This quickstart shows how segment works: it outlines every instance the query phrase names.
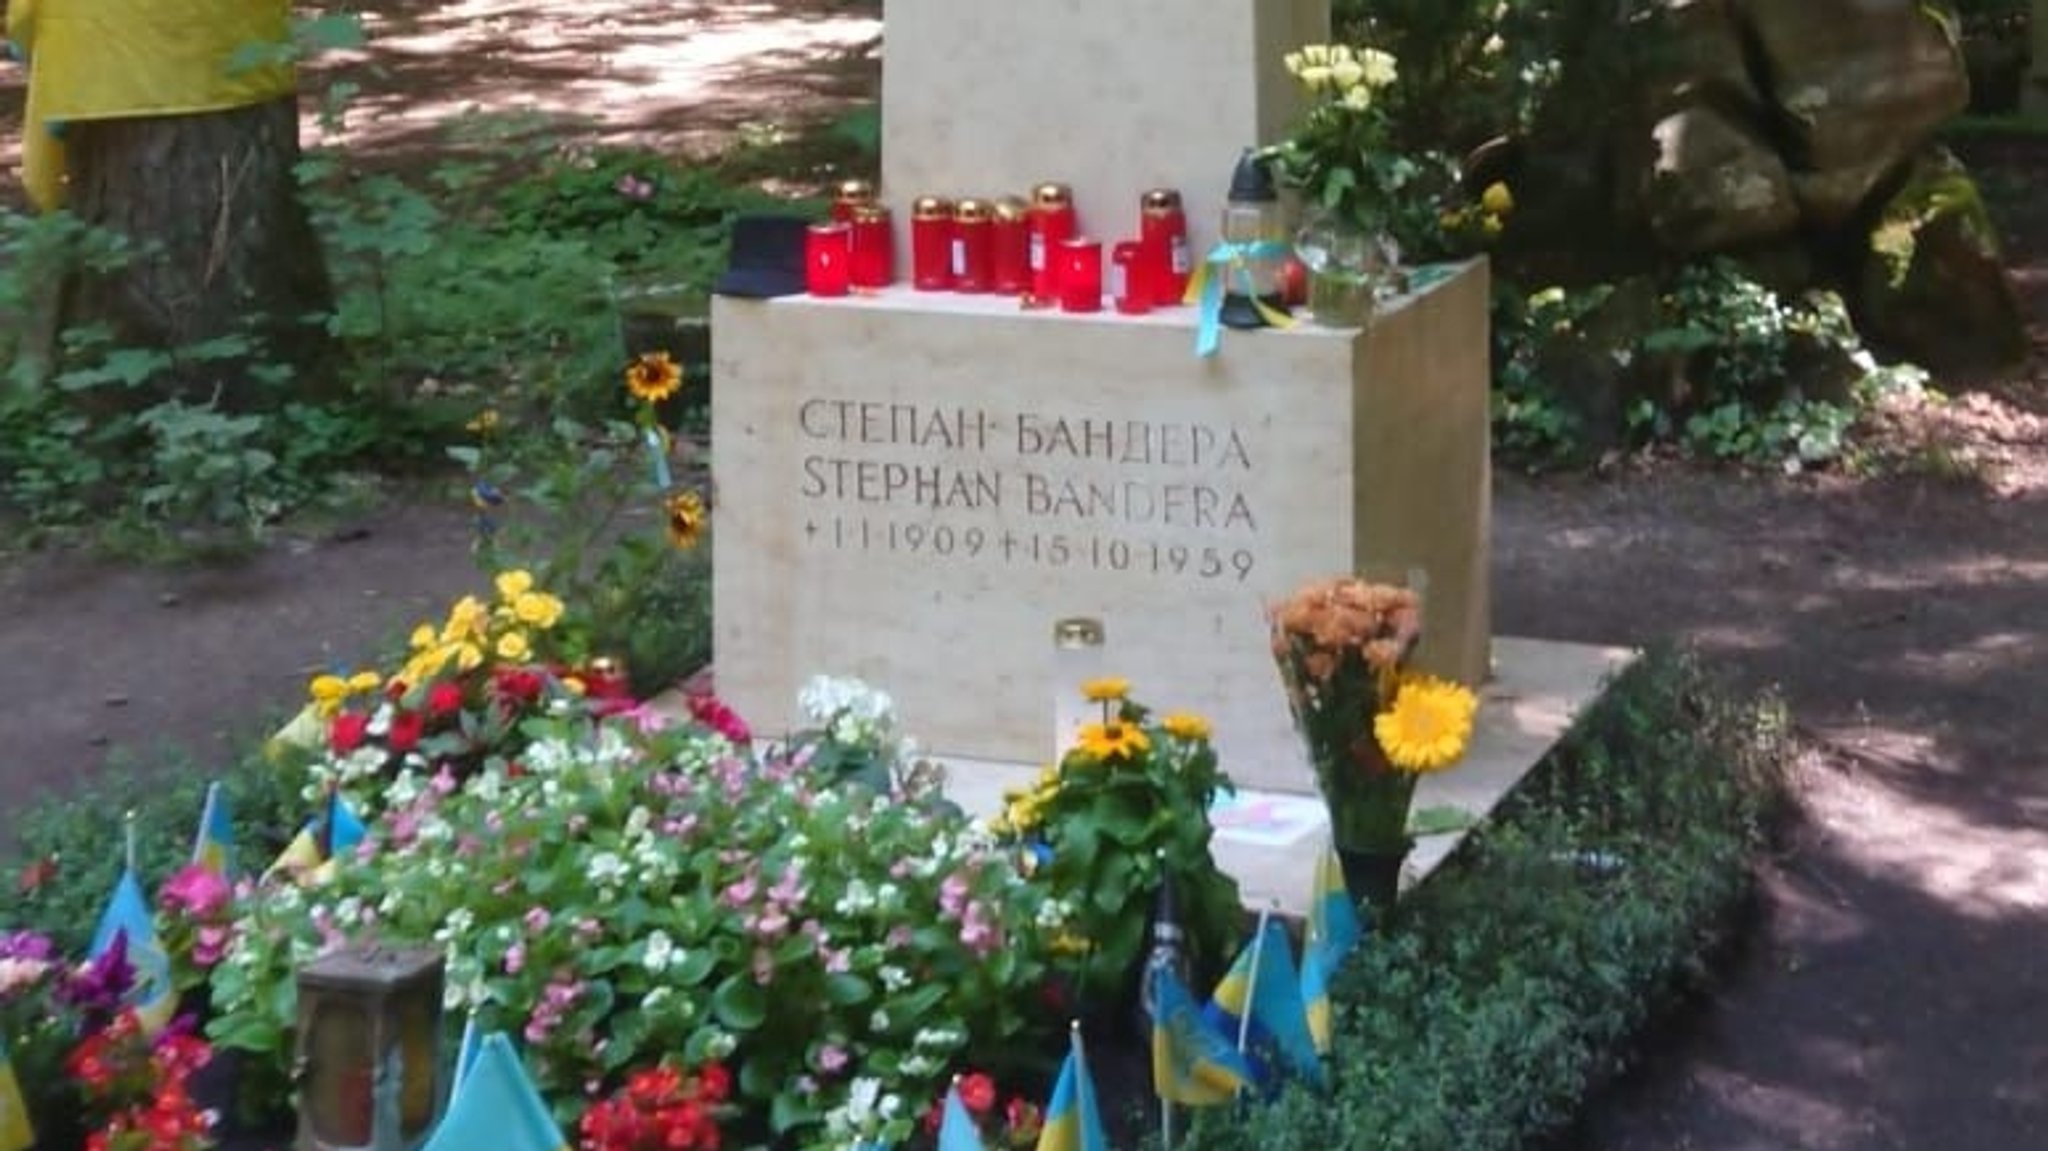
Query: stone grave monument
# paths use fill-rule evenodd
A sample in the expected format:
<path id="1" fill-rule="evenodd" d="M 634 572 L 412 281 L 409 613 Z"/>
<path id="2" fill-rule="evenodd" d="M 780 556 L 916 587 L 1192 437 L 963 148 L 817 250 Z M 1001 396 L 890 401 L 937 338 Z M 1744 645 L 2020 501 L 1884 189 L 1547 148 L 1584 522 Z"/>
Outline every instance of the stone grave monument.
<path id="1" fill-rule="evenodd" d="M 1478 685 L 1490 672 L 1487 278 L 1477 262 L 1384 305 L 1368 330 L 1312 327 L 1226 333 L 1217 355 L 1196 357 L 1194 309 L 1162 309 L 1143 316 L 1021 310 L 1016 298 L 915 292 L 907 284 L 839 299 L 714 300 L 715 662 L 719 692 L 768 735 L 795 721 L 796 690 L 813 673 L 859 675 L 894 694 L 907 729 L 946 758 L 1037 764 L 1052 757 L 1053 623 L 1068 616 L 1100 618 L 1107 632 L 1105 667 L 1132 680 L 1143 702 L 1208 714 L 1226 770 L 1245 787 L 1314 793 L 1268 651 L 1264 607 L 1310 578 L 1387 565 L 1427 575 L 1424 667 Z M 1139 194 L 1161 185 L 1182 191 L 1197 252 L 1215 241 L 1217 209 L 1241 149 L 1279 137 L 1293 111 L 1283 52 L 1327 36 L 1327 5 L 1289 0 L 1061 0 L 1025 6 L 986 0 L 887 0 L 882 195 L 902 221 L 913 196 L 1017 194 L 1046 179 L 1073 185 L 1083 231 L 1111 242 L 1135 231 Z"/>

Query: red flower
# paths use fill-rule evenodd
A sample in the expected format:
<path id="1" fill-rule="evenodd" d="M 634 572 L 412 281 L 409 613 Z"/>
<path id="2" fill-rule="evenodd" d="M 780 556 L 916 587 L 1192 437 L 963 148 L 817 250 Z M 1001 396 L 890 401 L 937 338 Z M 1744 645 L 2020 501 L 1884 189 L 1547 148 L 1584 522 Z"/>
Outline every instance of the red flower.
<path id="1" fill-rule="evenodd" d="M 494 687 L 501 698 L 518 703 L 531 703 L 539 698 L 546 684 L 541 673 L 526 669 L 501 669 L 494 675 Z"/>
<path id="2" fill-rule="evenodd" d="M 368 717 L 360 713 L 344 712 L 334 717 L 329 732 L 330 749 L 337 754 L 346 754 L 355 750 L 363 744 L 367 735 Z"/>
<path id="3" fill-rule="evenodd" d="M 429 689 L 426 701 L 427 713 L 436 718 L 445 717 L 459 710 L 463 701 L 463 693 L 460 686 L 451 682 L 440 682 Z"/>
<path id="4" fill-rule="evenodd" d="M 398 710 L 392 717 L 386 739 L 391 750 L 401 754 L 413 750 L 417 745 L 424 731 L 425 719 L 421 713 L 414 711 Z"/>
<path id="5" fill-rule="evenodd" d="M 993 1080 L 987 1074 L 976 1072 L 964 1076 L 957 1085 L 962 1102 L 969 1111 L 978 1117 L 987 1113 L 996 1103 L 996 1088 Z"/>
<path id="6" fill-rule="evenodd" d="M 713 694 L 693 694 L 688 697 L 687 705 L 693 719 L 717 732 L 735 744 L 744 745 L 751 741 L 751 732 L 744 720 L 732 709 Z"/>
<path id="7" fill-rule="evenodd" d="M 701 1097 L 710 1102 L 716 1103 L 723 1102 L 730 1098 L 731 1086 L 731 1076 L 728 1070 L 718 1063 L 710 1063 L 699 1069 L 697 1076 Z"/>

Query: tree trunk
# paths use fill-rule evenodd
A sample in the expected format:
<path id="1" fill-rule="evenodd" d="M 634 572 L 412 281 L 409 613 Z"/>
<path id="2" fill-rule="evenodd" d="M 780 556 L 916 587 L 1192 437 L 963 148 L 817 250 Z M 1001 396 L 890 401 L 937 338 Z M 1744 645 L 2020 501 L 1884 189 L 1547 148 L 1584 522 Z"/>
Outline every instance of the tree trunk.
<path id="1" fill-rule="evenodd" d="M 242 335 L 255 345 L 247 356 L 180 358 L 166 374 L 150 381 L 150 399 L 179 398 L 200 404 L 217 395 L 227 407 L 265 406 L 247 367 L 252 363 L 290 363 L 303 384 L 324 375 L 328 337 L 316 318 L 332 308 L 332 292 L 318 241 L 297 191 L 298 125 L 296 100 L 286 98 L 247 107 L 194 115 L 74 122 L 67 129 L 68 207 L 81 221 L 126 236 L 137 245 L 131 264 L 106 274 L 80 268 L 64 282 L 55 312 L 63 328 L 104 324 L 115 347 L 160 349 L 175 354 L 203 341 Z"/>

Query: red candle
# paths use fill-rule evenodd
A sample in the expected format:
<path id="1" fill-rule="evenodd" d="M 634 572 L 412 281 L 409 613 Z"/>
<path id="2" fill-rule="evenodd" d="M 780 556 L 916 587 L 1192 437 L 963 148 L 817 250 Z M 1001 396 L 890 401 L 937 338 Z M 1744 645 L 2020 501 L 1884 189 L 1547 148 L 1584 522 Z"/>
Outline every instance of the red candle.
<path id="1" fill-rule="evenodd" d="M 915 201 L 913 208 L 912 233 L 912 271 L 914 288 L 921 291 L 948 291 L 954 286 L 951 272 L 952 204 L 946 199 L 935 196 L 924 196 Z"/>
<path id="2" fill-rule="evenodd" d="M 987 202 L 975 199 L 960 200 L 954 210 L 950 268 L 955 290 L 964 293 L 983 293 L 993 291 L 995 286 L 993 262 L 993 229 L 992 210 Z"/>
<path id="3" fill-rule="evenodd" d="M 1101 308 L 1103 278 L 1102 247 L 1100 243 L 1084 237 L 1062 240 L 1055 261 L 1059 268 L 1060 307 L 1063 311 L 1075 313 L 1099 312 Z"/>
<path id="4" fill-rule="evenodd" d="M 1153 304 L 1173 307 L 1183 301 L 1192 268 L 1185 213 L 1179 193 L 1171 189 L 1155 189 L 1145 193 L 1141 200 L 1141 241 L 1145 248 L 1144 259 L 1149 265 Z"/>
<path id="5" fill-rule="evenodd" d="M 1077 222 L 1070 189 L 1064 184 L 1048 183 L 1037 186 L 1034 190 L 1029 222 L 1030 256 L 1032 275 L 1031 294 L 1046 302 L 1060 297 L 1061 244 L 1076 234 Z"/>
<path id="6" fill-rule="evenodd" d="M 1008 295 L 1021 295 L 1031 289 L 1032 279 L 1029 252 L 1029 207 L 1021 198 L 1010 196 L 998 199 L 993 206 L 991 226 L 991 243 L 992 287 L 995 292 Z"/>
<path id="7" fill-rule="evenodd" d="M 1113 297 L 1117 311 L 1127 314 L 1144 314 L 1151 310 L 1156 289 L 1153 282 L 1159 270 L 1150 266 L 1146 257 L 1147 247 L 1142 241 L 1124 241 L 1115 245 L 1112 252 L 1109 294 Z"/>
<path id="8" fill-rule="evenodd" d="M 850 246 L 850 280 L 854 286 L 869 288 L 886 287 L 894 281 L 894 241 L 889 210 L 884 206 L 869 204 L 855 207 L 852 216 Z"/>
<path id="9" fill-rule="evenodd" d="M 875 203 L 875 190 L 871 182 L 861 179 L 843 180 L 837 187 L 830 213 L 833 222 L 852 223 L 857 208 Z"/>
<path id="10" fill-rule="evenodd" d="M 843 296 L 849 293 L 851 267 L 851 226 L 843 223 L 821 223 L 809 225 L 806 241 L 806 287 L 813 296 Z"/>

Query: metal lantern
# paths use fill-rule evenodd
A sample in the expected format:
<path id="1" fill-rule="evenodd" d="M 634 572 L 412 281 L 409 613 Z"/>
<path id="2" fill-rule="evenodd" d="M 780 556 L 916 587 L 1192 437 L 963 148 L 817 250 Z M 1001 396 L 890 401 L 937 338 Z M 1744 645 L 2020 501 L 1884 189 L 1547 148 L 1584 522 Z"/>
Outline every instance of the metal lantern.
<path id="1" fill-rule="evenodd" d="M 295 1151 L 415 1151 L 433 1130 L 442 1101 L 439 1050 L 445 962 L 440 951 L 380 948 L 374 945 L 347 949 L 320 958 L 297 972 L 296 1077 L 300 1091 L 300 1119 Z"/>

